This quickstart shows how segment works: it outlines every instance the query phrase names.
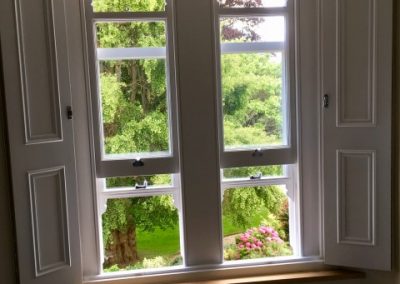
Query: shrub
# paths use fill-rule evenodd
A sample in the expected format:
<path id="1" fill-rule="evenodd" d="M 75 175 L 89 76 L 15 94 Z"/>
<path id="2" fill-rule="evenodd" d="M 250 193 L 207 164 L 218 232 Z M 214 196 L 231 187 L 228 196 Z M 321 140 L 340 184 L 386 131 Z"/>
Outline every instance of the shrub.
<path id="1" fill-rule="evenodd" d="M 261 227 L 249 229 L 244 233 L 236 237 L 235 244 L 229 246 L 225 249 L 224 254 L 225 259 L 230 260 L 245 259 L 291 255 L 292 253 L 290 246 L 281 239 L 278 232 L 270 226 L 259 226 Z"/>

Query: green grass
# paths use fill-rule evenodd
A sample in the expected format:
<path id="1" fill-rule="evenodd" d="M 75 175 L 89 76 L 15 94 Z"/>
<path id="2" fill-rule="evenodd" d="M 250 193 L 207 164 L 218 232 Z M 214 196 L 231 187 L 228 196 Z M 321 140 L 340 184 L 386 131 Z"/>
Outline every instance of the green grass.
<path id="1" fill-rule="evenodd" d="M 157 228 L 152 232 L 137 230 L 137 245 L 139 257 L 142 259 L 145 258 L 153 258 L 157 256 L 170 256 L 179 254 L 180 250 L 179 234 L 179 230 L 178 226 L 173 228 L 163 229 Z M 244 228 L 234 225 L 229 218 L 223 217 L 223 230 L 224 236 L 227 236 L 242 233 L 248 228 Z M 254 216 L 249 227 L 259 226 L 264 217 L 263 217 L 262 213 Z"/>
<path id="2" fill-rule="evenodd" d="M 178 226 L 173 228 L 163 229 L 157 228 L 152 232 L 137 230 L 137 246 L 139 258 L 153 258 L 157 256 L 169 256 L 179 254 L 180 249 L 179 236 L 179 231 Z"/>

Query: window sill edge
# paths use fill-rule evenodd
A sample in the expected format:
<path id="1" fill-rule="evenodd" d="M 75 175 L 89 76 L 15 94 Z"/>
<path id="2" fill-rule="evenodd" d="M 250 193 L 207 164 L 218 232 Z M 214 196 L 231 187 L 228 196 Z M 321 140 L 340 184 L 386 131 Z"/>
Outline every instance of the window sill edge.
<path id="1" fill-rule="evenodd" d="M 137 283 L 146 284 L 155 283 L 159 284 L 163 283 L 198 284 L 258 283 L 304 283 L 308 282 L 353 279 L 360 279 L 365 277 L 364 273 L 350 270 L 340 269 L 325 265 L 321 259 L 315 260 L 292 263 L 271 264 L 249 267 L 230 267 L 210 269 L 188 269 L 166 273 L 147 275 L 115 275 L 106 277 L 103 275 L 89 277 L 85 277 L 83 283 L 86 284 L 133 284 Z"/>

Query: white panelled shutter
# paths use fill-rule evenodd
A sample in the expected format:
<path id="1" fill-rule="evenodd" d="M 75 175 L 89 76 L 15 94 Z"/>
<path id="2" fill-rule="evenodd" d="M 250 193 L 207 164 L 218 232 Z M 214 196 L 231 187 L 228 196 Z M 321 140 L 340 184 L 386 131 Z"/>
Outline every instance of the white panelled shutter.
<path id="1" fill-rule="evenodd" d="M 391 104 L 392 0 L 321 0 L 322 95 L 323 99 L 322 113 L 323 153 L 324 216 L 325 236 L 325 258 L 327 264 L 381 270 L 391 270 Z"/>
<path id="2" fill-rule="evenodd" d="M 4 68 L 5 93 L 10 147 L 12 179 L 15 213 L 20 280 L 22 284 L 81 284 L 81 271 L 74 145 L 73 132 L 73 120 L 68 118 L 67 108 L 71 103 L 65 10 L 68 0 L 1 0 L 0 5 L 0 26 Z"/>

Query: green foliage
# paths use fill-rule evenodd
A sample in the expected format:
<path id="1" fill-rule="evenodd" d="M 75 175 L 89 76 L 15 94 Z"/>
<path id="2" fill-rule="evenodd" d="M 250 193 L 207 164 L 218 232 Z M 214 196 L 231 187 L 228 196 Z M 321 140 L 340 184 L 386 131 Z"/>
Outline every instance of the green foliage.
<path id="1" fill-rule="evenodd" d="M 224 178 L 238 178 L 249 177 L 253 175 L 262 174 L 262 176 L 282 176 L 283 174 L 283 166 L 279 165 L 275 166 L 266 166 L 248 167 L 232 168 L 224 169 Z"/>
<path id="2" fill-rule="evenodd" d="M 166 61 L 162 59 L 100 61 L 100 89 L 106 154 L 114 154 L 165 151 L 169 150 L 169 138 L 166 75 Z M 224 116 L 224 137 L 226 146 L 260 145 L 274 145 L 282 143 L 283 115 L 282 108 L 282 67 L 278 57 L 273 54 L 237 54 L 223 55 L 221 65 L 223 81 L 222 85 Z M 159 233 L 168 228 L 178 234 L 178 213 L 173 204 L 172 195 L 108 200 L 106 212 L 103 216 L 103 236 L 106 249 L 113 241 L 113 231 L 124 232 L 134 227 L 138 241 L 143 240 L 151 245 L 140 248 L 147 252 L 155 243 L 150 240 L 167 234 Z M 223 203 L 224 218 L 234 225 L 244 229 L 253 223 L 255 219 L 263 219 L 264 223 L 276 228 L 284 240 L 288 233 L 286 224 L 284 204 L 287 199 L 280 187 L 252 187 L 226 191 Z M 102 48 L 129 47 L 166 47 L 166 27 L 164 22 L 134 22 L 96 23 L 97 45 Z M 93 7 L 95 12 L 139 11 L 163 11 L 165 7 L 165 0 L 93 0 Z M 176 256 L 179 245 L 177 238 L 168 250 L 172 257 L 155 257 L 149 254 L 145 259 L 129 266 L 125 269 L 133 269 L 147 267 L 156 267 L 180 263 L 180 257 Z M 159 175 L 146 177 L 127 177 L 107 179 L 107 187 L 133 186 L 137 183 L 142 184 L 146 178 L 149 184 L 170 184 L 170 175 Z M 274 176 L 283 174 L 281 166 L 225 170 L 225 177 L 249 176 L 260 172 L 264 175 Z M 252 20 L 245 23 L 248 29 L 241 33 L 236 32 L 233 24 L 228 23 L 223 32 L 224 40 L 235 41 L 242 39 L 250 40 L 257 37 L 252 30 L 257 21 Z M 250 6 L 260 6 L 259 0 L 248 2 Z M 114 265 L 105 271 L 114 271 L 122 269 Z M 229 5 L 237 5 L 241 1 L 230 0 Z"/>
<path id="3" fill-rule="evenodd" d="M 282 136 L 283 119 L 282 104 L 282 74 L 281 63 L 271 54 L 231 54 L 222 56 L 222 85 L 224 116 L 224 140 L 226 146 L 257 145 L 273 145 L 281 142 Z"/>
<path id="4" fill-rule="evenodd" d="M 243 228 L 243 229 L 249 226 L 254 215 L 260 215 L 261 211 L 267 218 L 270 214 L 275 215 L 281 207 L 287 197 L 283 191 L 277 186 L 270 186 L 268 187 L 250 187 L 226 190 L 224 194 L 223 205 L 222 203 L 224 216 L 230 218 L 234 224 Z"/>
<path id="5" fill-rule="evenodd" d="M 165 8 L 165 0 L 93 0 L 92 4 L 95 12 L 120 12 L 131 11 L 135 12 L 154 11 L 163 11 Z"/>

